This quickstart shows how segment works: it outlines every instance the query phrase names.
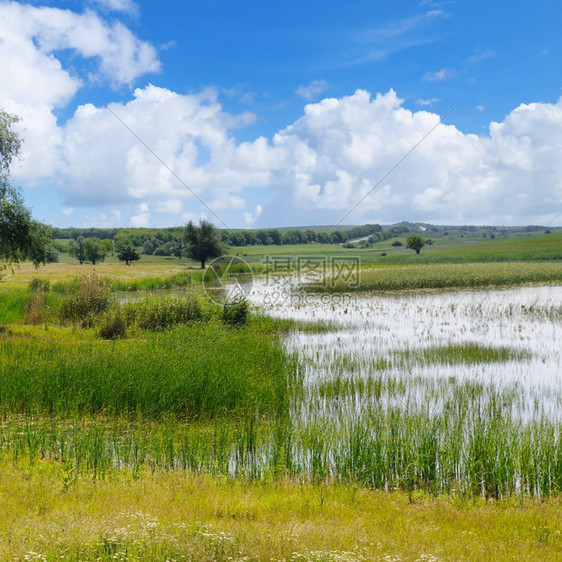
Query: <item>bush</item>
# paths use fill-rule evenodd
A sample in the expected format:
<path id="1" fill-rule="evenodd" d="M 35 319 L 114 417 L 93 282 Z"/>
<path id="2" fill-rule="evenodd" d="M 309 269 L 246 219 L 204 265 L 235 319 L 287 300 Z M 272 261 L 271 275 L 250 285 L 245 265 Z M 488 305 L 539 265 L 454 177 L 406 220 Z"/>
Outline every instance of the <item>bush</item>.
<path id="1" fill-rule="evenodd" d="M 397 240 L 393 242 L 392 242 L 391 246 L 395 247 L 399 247 L 403 246 L 403 243 L 401 241 Z"/>
<path id="2" fill-rule="evenodd" d="M 234 297 L 229 299 L 224 303 L 223 308 L 222 320 L 225 324 L 233 326 L 242 326 L 247 322 L 249 314 L 249 304 L 246 298 L 242 297 Z"/>
<path id="3" fill-rule="evenodd" d="M 170 251 L 167 250 L 163 247 L 159 247 L 154 250 L 152 254 L 154 256 L 169 256 L 171 255 Z"/>

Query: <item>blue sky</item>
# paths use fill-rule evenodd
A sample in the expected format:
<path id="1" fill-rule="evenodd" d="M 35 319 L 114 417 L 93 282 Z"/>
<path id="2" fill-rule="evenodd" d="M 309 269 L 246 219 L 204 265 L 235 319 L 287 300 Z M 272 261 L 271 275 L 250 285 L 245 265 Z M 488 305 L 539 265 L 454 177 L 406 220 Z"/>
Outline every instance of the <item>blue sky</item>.
<path id="1" fill-rule="evenodd" d="M 204 216 L 223 227 L 265 227 L 313 224 L 381 222 L 407 220 L 439 223 L 516 224 L 562 224 L 562 7 L 559 2 L 542 0 L 531 3 L 430 0 L 411 2 L 297 2 L 197 1 L 70 0 L 21 3 L 0 1 L 0 106 L 23 117 L 20 129 L 25 141 L 24 160 L 12 171 L 36 217 L 57 226 L 169 226 Z M 391 175 L 378 182 L 458 102 L 458 106 Z M 375 190 L 348 217 L 346 213 L 376 185 Z"/>

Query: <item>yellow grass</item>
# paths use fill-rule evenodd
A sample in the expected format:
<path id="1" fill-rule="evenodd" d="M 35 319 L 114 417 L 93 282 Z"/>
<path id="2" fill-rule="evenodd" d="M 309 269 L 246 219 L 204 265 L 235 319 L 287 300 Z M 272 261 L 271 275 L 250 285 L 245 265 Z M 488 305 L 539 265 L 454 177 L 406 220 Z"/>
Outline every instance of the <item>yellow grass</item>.
<path id="1" fill-rule="evenodd" d="M 30 263 L 24 263 L 14 266 L 13 271 L 6 271 L 6 282 L 15 285 L 28 283 L 33 278 L 47 279 L 53 282 L 64 280 L 73 277 L 89 276 L 94 273 L 101 277 L 110 277 L 116 279 L 137 279 L 147 277 L 166 277 L 190 270 L 198 270 L 197 266 L 188 266 L 184 264 L 168 263 L 137 263 L 127 266 L 123 263 L 102 263 L 94 265 L 88 264 L 61 263 L 49 264 L 36 268 Z"/>
<path id="2" fill-rule="evenodd" d="M 432 499 L 418 495 L 411 504 L 406 494 L 377 492 L 350 487 L 328 486 L 324 488 L 287 482 L 261 484 L 199 476 L 184 472 L 147 474 L 134 481 L 123 471 L 113 473 L 106 481 L 76 480 L 55 464 L 36 464 L 33 468 L 18 466 L 3 460 L 0 472 L 0 559 L 74 560 L 323 560 L 562 560 L 562 504 L 555 498 L 542 503 L 458 503 L 453 499 Z"/>

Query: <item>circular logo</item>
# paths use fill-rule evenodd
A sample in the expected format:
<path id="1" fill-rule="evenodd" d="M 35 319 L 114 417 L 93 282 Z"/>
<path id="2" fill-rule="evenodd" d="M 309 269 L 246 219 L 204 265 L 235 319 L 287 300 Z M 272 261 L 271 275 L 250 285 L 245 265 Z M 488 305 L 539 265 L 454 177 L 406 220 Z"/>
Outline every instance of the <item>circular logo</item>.
<path id="1" fill-rule="evenodd" d="M 237 256 L 228 255 L 224 255 L 210 261 L 205 271 L 203 278 L 203 287 L 205 292 L 210 299 L 221 304 L 227 301 L 237 299 L 248 298 L 252 290 L 254 280 L 252 267 L 243 259 Z"/>

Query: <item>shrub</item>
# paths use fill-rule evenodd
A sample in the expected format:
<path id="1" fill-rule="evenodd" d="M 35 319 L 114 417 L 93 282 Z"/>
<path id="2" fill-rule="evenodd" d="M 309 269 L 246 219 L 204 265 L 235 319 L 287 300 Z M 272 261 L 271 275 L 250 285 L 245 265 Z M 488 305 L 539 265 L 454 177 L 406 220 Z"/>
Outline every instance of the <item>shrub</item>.
<path id="1" fill-rule="evenodd" d="M 403 246 L 403 243 L 401 241 L 397 240 L 393 242 L 392 242 L 391 246 L 395 247 L 399 247 Z"/>
<path id="2" fill-rule="evenodd" d="M 153 252 L 152 255 L 157 256 L 169 256 L 171 255 L 170 251 L 163 247 L 158 247 L 160 248 L 156 248 Z"/>

